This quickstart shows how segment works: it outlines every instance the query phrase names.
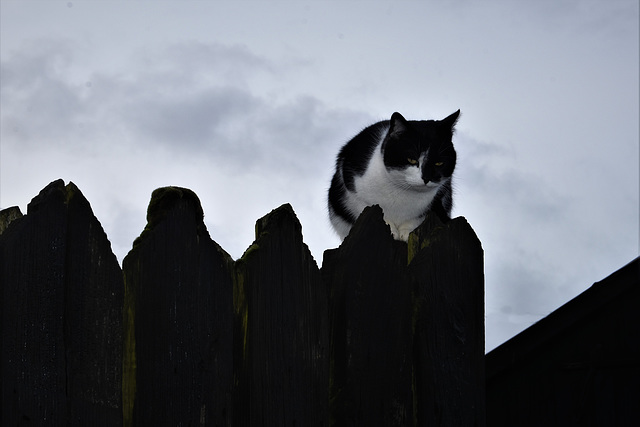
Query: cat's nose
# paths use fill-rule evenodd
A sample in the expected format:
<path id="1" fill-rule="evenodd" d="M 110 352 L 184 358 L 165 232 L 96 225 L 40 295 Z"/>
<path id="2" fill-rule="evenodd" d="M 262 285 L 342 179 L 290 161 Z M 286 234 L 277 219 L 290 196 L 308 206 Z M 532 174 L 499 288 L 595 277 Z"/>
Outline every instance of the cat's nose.
<path id="1" fill-rule="evenodd" d="M 438 184 L 442 178 L 442 175 L 439 174 L 435 176 L 428 176 L 430 177 L 424 176 L 423 179 L 425 185 L 429 183 L 430 182 Z"/>

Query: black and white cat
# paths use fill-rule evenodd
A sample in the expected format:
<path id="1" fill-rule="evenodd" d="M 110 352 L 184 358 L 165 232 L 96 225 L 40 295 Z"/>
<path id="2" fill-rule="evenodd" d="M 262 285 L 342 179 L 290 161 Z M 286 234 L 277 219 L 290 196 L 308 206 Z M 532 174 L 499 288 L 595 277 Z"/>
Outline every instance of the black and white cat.
<path id="1" fill-rule="evenodd" d="M 450 218 L 452 206 L 452 192 L 451 179 L 456 163 L 456 154 L 452 142 L 454 128 L 459 116 L 459 110 L 442 120 L 408 121 L 396 111 L 390 119 L 376 123 L 366 128 L 343 146 L 337 157 L 336 168 L 328 194 L 329 215 L 332 225 L 342 239 L 346 237 L 355 221 L 365 207 L 377 204 L 382 208 L 385 222 L 389 225 L 394 238 L 406 241 L 410 233 L 422 223 L 428 211 L 433 211 L 445 220 Z"/>

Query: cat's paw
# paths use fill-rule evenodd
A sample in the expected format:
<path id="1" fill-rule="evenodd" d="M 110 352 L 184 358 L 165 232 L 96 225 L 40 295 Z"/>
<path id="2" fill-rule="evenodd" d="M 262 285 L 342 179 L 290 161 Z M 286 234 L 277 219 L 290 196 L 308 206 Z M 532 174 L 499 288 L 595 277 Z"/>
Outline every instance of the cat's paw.
<path id="1" fill-rule="evenodd" d="M 401 232 L 396 235 L 394 235 L 395 240 L 398 240 L 406 242 L 408 241 L 408 237 L 410 233 L 411 232 Z"/>
<path id="2" fill-rule="evenodd" d="M 401 240 L 407 242 L 409 236 L 412 231 L 416 229 L 419 224 L 413 221 L 410 222 L 406 223 L 404 223 L 397 227 L 397 238 L 395 234 L 394 233 L 394 238 L 396 238 L 396 240 Z"/>
<path id="3" fill-rule="evenodd" d="M 402 240 L 400 232 L 395 224 L 391 223 L 385 221 L 386 224 L 389 225 L 391 232 L 392 235 L 395 240 Z"/>
<path id="4" fill-rule="evenodd" d="M 392 224 L 387 224 L 390 226 L 392 235 L 395 240 L 406 241 L 404 242 L 408 241 L 408 236 L 410 232 L 405 230 L 401 228 L 399 228 Z"/>

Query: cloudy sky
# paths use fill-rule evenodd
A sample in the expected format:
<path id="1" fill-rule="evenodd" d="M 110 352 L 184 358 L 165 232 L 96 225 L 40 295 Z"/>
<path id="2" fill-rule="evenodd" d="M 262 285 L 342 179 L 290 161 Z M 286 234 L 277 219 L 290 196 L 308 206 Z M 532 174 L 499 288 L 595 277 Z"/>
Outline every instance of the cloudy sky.
<path id="1" fill-rule="evenodd" d="M 454 216 L 465 216 L 482 241 L 485 252 L 487 350 L 494 348 L 639 255 L 639 4 L 637 0 L 447 1 L 215 1 L 1 1 L 0 6 L 0 208 L 18 205 L 24 213 L 28 202 L 48 183 L 58 178 L 78 184 L 106 231 L 120 261 L 144 227 L 146 207 L 153 189 L 170 184 L 190 188 L 200 196 L 210 236 L 237 259 L 252 242 L 255 220 L 284 203 L 291 203 L 302 223 L 305 240 L 319 265 L 324 250 L 339 245 L 326 216 L 326 194 L 338 149 L 362 128 L 397 111 L 412 119 L 440 119 L 460 108 L 462 113 L 454 143 L 458 152 Z"/>

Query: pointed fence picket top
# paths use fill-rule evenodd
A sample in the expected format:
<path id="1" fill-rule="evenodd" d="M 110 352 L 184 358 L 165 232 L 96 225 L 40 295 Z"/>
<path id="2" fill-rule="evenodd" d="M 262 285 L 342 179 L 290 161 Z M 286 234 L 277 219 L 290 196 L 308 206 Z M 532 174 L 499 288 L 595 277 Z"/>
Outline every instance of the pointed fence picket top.
<path id="1" fill-rule="evenodd" d="M 0 286 L 2 347 L 0 373 L 2 414 L 1 425 L 28 425 L 121 426 L 121 345 L 123 285 L 121 271 L 103 229 L 79 189 L 72 182 L 65 186 L 61 179 L 48 185 L 30 202 L 26 215 L 20 218 L 15 209 L 9 215 L 4 211 L 3 218 L 12 217 L 0 237 Z"/>
<path id="2" fill-rule="evenodd" d="M 484 284 L 483 251 L 479 240 L 465 219 L 460 217 L 443 224 L 436 215 L 428 214 L 423 224 L 410 235 L 408 246 L 410 263 L 408 271 L 414 294 L 414 355 L 416 362 L 414 368 L 416 419 L 418 426 L 444 425 L 459 426 L 485 426 L 484 339 Z"/>
<path id="3" fill-rule="evenodd" d="M 379 207 L 374 206 L 365 209 L 339 249 L 324 252 L 323 276 L 330 292 L 331 352 L 331 421 L 336 426 L 357 425 L 416 426 L 449 425 L 456 426 L 484 426 L 484 298 L 483 253 L 479 240 L 464 218 L 457 218 L 444 224 L 434 215 L 429 214 L 421 226 L 411 234 L 408 245 L 393 240 Z"/>
<path id="4" fill-rule="evenodd" d="M 203 223 L 203 212 L 197 197 L 191 190 L 175 187 L 167 187 L 153 191 L 147 214 L 147 226 L 123 262 L 125 285 L 125 331 L 123 395 L 125 425 L 197 425 L 202 426 L 231 425 L 231 403 L 233 364 L 233 304 L 232 283 L 233 262 L 229 255 L 211 239 Z"/>
<path id="5" fill-rule="evenodd" d="M 0 378 L 1 424 L 137 426 L 156 425 L 245 426 L 261 425 L 368 426 L 484 425 L 484 294 L 481 244 L 463 217 L 443 223 L 430 214 L 406 243 L 393 240 L 379 207 L 367 207 L 339 248 L 325 251 L 323 269 L 319 269 L 302 237 L 302 228 L 291 206 L 285 204 L 256 222 L 256 240 L 237 262 L 209 237 L 198 197 L 190 190 L 177 187 L 160 188 L 151 195 L 146 226 L 119 268 L 107 238 L 89 205 L 75 185 L 58 180 L 46 187 L 30 204 L 24 217 L 16 207 L 0 211 L 0 328 L 2 332 Z"/>
<path id="6" fill-rule="evenodd" d="M 412 330 L 411 289 L 408 285 L 405 276 L 407 253 L 405 243 L 394 241 L 389 228 L 383 221 L 381 209 L 377 206 L 365 209 L 340 248 L 324 252 L 323 276 L 330 293 L 331 351 L 331 419 L 334 426 L 367 426 L 371 425 L 408 426 L 413 424 L 412 377 Z"/>
<path id="7" fill-rule="evenodd" d="M 320 272 L 309 250 L 302 240 L 301 226 L 290 205 L 285 204 L 256 222 L 256 241 L 236 263 L 236 282 L 234 290 L 236 317 L 235 340 L 235 375 L 238 388 L 235 395 L 234 426 L 270 425 L 328 426 L 328 327 L 326 290 L 322 284 Z"/>
<path id="8" fill-rule="evenodd" d="M 14 206 L 0 211 L 0 235 L 7 229 L 12 222 L 18 219 L 22 218 L 22 214 L 18 206 Z"/>

